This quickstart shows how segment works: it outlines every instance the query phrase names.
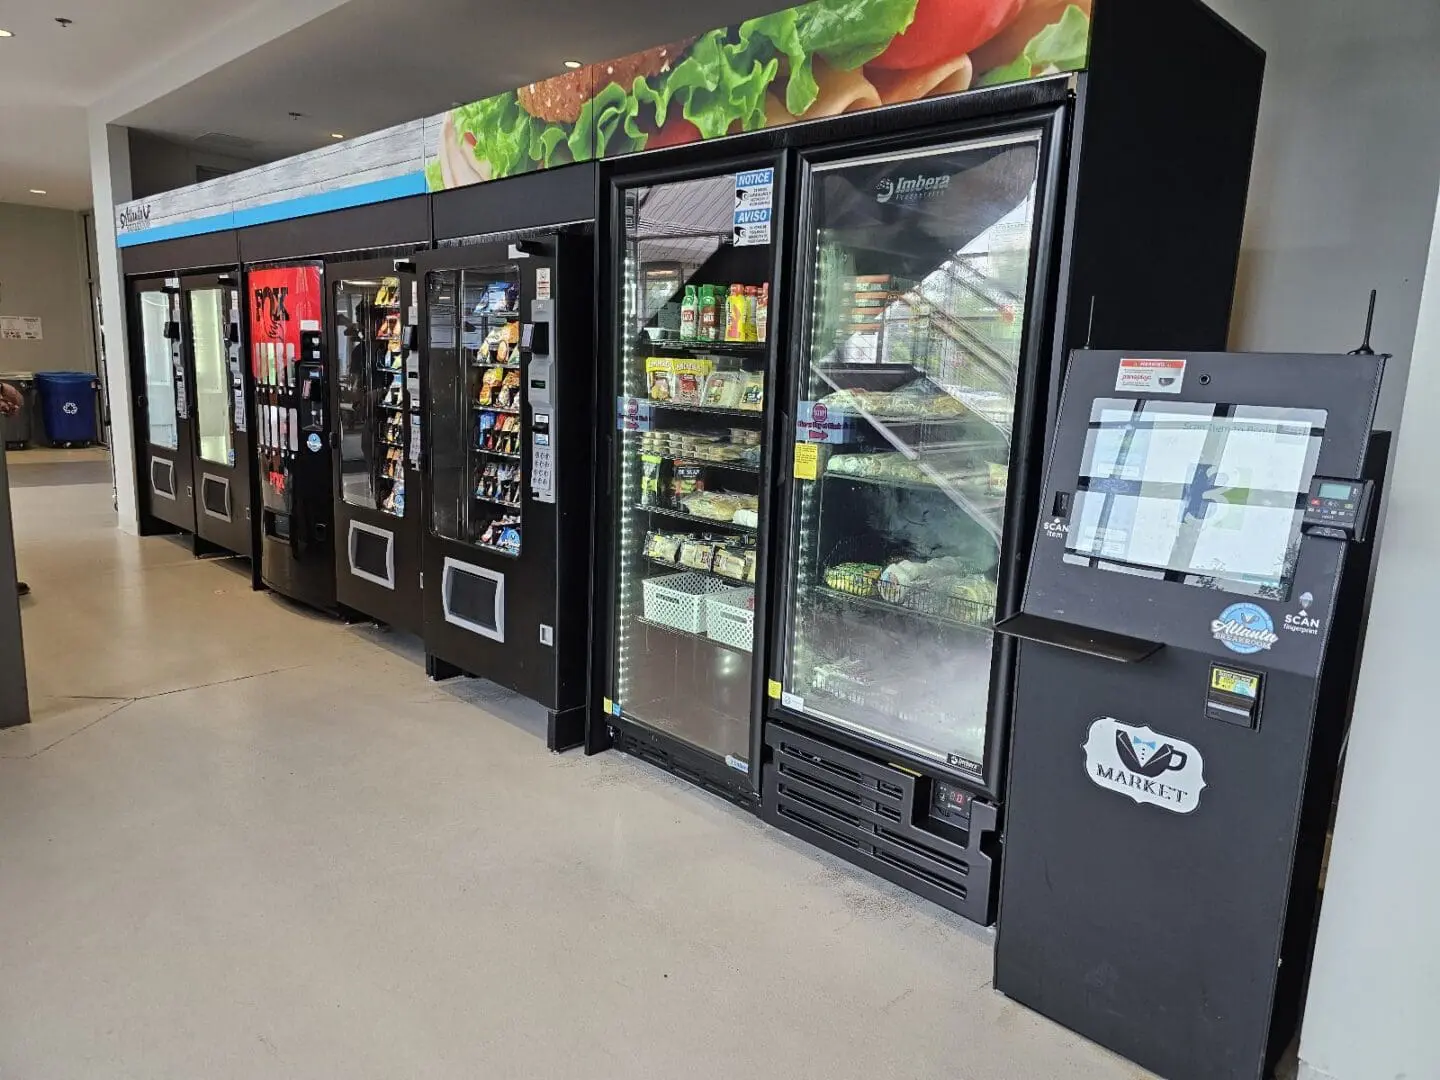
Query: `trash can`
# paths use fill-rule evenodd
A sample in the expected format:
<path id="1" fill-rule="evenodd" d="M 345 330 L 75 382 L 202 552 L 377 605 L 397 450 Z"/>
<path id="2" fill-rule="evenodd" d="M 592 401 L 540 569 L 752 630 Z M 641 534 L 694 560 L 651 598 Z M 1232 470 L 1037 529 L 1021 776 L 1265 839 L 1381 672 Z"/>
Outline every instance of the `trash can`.
<path id="1" fill-rule="evenodd" d="M 34 405 L 34 374 L 27 372 L 0 373 L 0 383 L 7 383 L 15 387 L 20 391 L 23 401 L 21 409 L 15 416 L 0 416 L 0 439 L 8 449 L 16 450 L 28 447 L 32 438 L 32 413 Z"/>
<path id="2" fill-rule="evenodd" d="M 45 433 L 52 446 L 90 445 L 97 437 L 96 404 L 97 379 L 93 374 L 74 372 L 40 372 L 35 375 Z"/>

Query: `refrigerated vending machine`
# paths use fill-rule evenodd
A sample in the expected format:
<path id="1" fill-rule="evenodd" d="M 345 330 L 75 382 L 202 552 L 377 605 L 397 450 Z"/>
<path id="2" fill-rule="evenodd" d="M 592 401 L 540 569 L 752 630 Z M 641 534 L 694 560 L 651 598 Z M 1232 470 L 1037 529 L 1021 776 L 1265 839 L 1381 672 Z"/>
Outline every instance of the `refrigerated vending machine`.
<path id="1" fill-rule="evenodd" d="M 710 166 L 647 171 L 619 178 L 611 185 L 609 256 L 602 269 L 614 283 L 605 325 L 601 396 L 614 414 L 599 439 L 602 474 L 608 478 L 595 580 L 598 715 L 590 726 L 589 751 L 616 746 L 742 801 L 752 796 L 758 776 L 759 728 L 754 722 L 765 693 L 763 658 L 771 485 L 766 482 L 773 446 L 777 325 L 770 313 L 784 300 L 778 266 L 784 238 L 778 230 L 736 227 L 737 204 L 769 211 L 786 178 L 783 158 L 772 154 Z"/>
<path id="2" fill-rule="evenodd" d="M 1338 761 L 1353 699 L 1370 564 L 1368 539 L 1386 443 L 1370 437 L 1385 359 L 1377 356 L 1137 352 L 1077 352 L 1070 367 L 1022 607 L 998 628 L 1018 639 L 1018 669 L 995 970 L 996 989 L 1172 1080 L 1267 1077 L 1296 1030 L 1308 970 Z"/>
<path id="3" fill-rule="evenodd" d="M 549 713 L 549 746 L 558 750 L 580 743 L 586 698 L 589 556 L 592 532 L 590 455 L 593 402 L 593 246 L 588 227 L 507 235 L 506 239 L 468 243 L 415 257 L 425 305 L 422 324 L 425 418 L 423 451 L 428 529 L 424 541 L 424 634 L 429 672 L 437 679 L 467 673 L 509 687 L 544 705 Z"/>
<path id="4" fill-rule="evenodd" d="M 238 269 L 132 280 L 130 320 L 137 336 L 136 367 L 142 391 L 135 396 L 139 476 L 144 515 L 192 534 L 197 555 L 225 551 L 252 558 L 254 545 L 251 473 L 252 451 L 242 337 L 243 322 Z"/>
<path id="5" fill-rule="evenodd" d="M 261 509 L 261 582 L 284 596 L 323 610 L 335 609 L 336 595 L 333 530 L 334 506 L 331 454 L 332 412 L 329 386 L 330 374 L 323 332 L 323 265 L 315 262 L 247 269 L 245 281 L 255 405 L 256 456 Z"/>
<path id="6" fill-rule="evenodd" d="M 330 289 L 330 331 L 335 366 L 333 414 L 335 418 L 335 555 L 338 570 L 337 599 L 341 606 L 418 635 L 423 625 L 420 584 L 422 519 L 420 459 L 420 353 L 417 339 L 420 316 L 418 285 L 407 251 L 389 258 L 326 263 Z"/>
<path id="7" fill-rule="evenodd" d="M 1201 4 L 1183 0 L 1115 0 L 1097 7 L 1086 70 L 860 114 L 647 154 L 606 165 L 606 298 L 600 393 L 617 405 L 596 457 L 602 478 L 596 588 L 594 751 L 613 744 L 756 807 L 769 822 L 983 924 L 994 920 L 1015 648 L 993 625 L 1016 609 L 1038 503 L 1038 478 L 1070 347 L 1132 335 L 1160 347 L 1222 348 L 1228 331 L 1264 56 Z"/>

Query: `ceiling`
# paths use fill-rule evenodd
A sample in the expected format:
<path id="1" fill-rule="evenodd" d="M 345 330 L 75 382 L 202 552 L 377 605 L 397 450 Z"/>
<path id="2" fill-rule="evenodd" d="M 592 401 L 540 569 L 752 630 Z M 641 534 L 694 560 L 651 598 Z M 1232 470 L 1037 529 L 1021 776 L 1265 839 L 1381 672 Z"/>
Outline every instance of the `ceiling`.
<path id="1" fill-rule="evenodd" d="M 229 0 L 65 0 L 0 0 L 0 26 L 15 36 L 0 39 L 0 200 L 75 209 L 91 204 L 86 110 L 127 80 L 158 64 L 250 5 Z M 67 30 L 54 21 L 58 16 L 74 20 Z M 30 195 L 30 188 L 45 189 L 47 196 Z"/>
<path id="2" fill-rule="evenodd" d="M 0 40 L 0 200 L 75 209 L 91 205 L 86 114 L 255 162 L 274 160 L 330 143 L 332 131 L 353 136 L 442 111 L 458 101 L 468 101 L 561 72 L 565 59 L 603 60 L 786 6 L 785 0 L 741 0 L 727 9 L 698 8 L 668 0 L 529 0 L 520 4 L 488 0 L 171 0 L 0 0 L 0 25 L 16 36 Z M 67 30 L 54 22 L 57 16 L 74 20 Z"/>
<path id="3" fill-rule="evenodd" d="M 786 0 L 741 0 L 732 7 L 703 9 L 669 0 L 527 0 L 505 4 L 494 0 L 350 0 L 338 8 L 124 116 L 120 122 L 184 141 L 215 133 L 245 140 L 247 153 L 269 161 L 329 143 L 331 132 L 354 136 L 443 111 L 456 102 L 467 102 L 563 72 L 563 60 L 601 61 L 708 29 L 725 20 L 736 21 L 787 6 Z"/>

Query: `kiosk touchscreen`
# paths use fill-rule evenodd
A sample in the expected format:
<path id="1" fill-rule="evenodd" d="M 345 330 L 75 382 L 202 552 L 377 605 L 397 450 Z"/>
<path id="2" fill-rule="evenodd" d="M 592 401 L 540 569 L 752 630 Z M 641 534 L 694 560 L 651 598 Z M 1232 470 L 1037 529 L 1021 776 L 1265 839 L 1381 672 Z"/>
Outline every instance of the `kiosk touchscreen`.
<path id="1" fill-rule="evenodd" d="M 1378 356 L 1075 353 L 1058 419 L 1022 611 L 996 628 L 1020 639 L 996 957 L 997 989 L 1171 1079 L 1261 1076 L 1293 1033 L 1310 945 L 1329 800 L 1352 688 L 1369 550 L 1363 546 L 1373 499 L 1371 429 L 1384 361 Z"/>

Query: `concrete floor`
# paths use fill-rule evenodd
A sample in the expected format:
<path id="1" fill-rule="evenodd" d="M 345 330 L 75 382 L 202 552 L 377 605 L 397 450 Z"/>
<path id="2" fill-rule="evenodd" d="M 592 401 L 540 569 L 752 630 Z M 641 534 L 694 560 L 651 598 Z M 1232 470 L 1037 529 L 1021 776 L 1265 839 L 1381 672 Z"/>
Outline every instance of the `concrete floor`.
<path id="1" fill-rule="evenodd" d="M 505 1078 L 787 1077 L 1106 1080 L 1146 1074 L 992 992 L 990 935 L 626 757 L 550 756 L 531 731 L 485 711 L 518 712 L 479 684 L 428 684 L 411 645 L 368 628 L 347 628 L 251 591 L 243 563 L 196 561 L 169 539 L 135 540 L 115 530 L 108 484 L 75 483 L 68 468 L 51 484 L 19 482 L 14 490 L 21 571 L 36 591 L 23 605 L 35 723 L 0 735 L 0 1078 L 66 1078 Z M 47 466 L 14 454 L 12 472 Z"/>

